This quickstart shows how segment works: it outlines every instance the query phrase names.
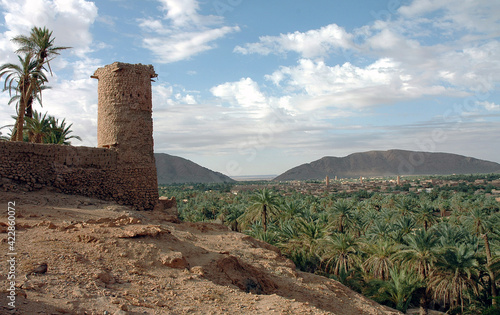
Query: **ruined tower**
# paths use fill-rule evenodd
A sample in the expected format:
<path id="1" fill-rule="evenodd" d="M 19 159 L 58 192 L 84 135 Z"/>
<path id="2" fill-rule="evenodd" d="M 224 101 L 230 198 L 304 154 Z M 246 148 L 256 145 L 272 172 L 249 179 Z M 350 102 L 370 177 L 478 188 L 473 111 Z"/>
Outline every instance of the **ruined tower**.
<path id="1" fill-rule="evenodd" d="M 116 164 L 118 177 L 118 186 L 122 185 L 126 192 L 122 189 L 114 193 L 113 197 L 123 201 L 123 203 L 135 205 L 139 209 L 153 209 L 158 201 L 157 177 L 153 147 L 152 99 L 151 80 L 157 76 L 152 65 L 132 64 L 116 62 L 110 65 L 97 69 L 92 78 L 98 79 L 98 147 L 107 148 L 118 151 Z"/>

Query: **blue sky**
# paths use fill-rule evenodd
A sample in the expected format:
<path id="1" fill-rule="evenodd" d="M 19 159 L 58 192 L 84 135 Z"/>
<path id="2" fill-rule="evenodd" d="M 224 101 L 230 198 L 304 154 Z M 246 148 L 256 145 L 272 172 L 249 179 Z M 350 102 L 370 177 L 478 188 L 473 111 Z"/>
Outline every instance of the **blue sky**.
<path id="1" fill-rule="evenodd" d="M 153 107 L 155 151 L 184 157 L 204 166 L 231 176 L 246 175 L 279 174 L 295 166 L 327 156 L 342 156 L 361 151 L 396 149 L 453 153 L 500 162 L 500 2 L 487 0 L 464 1 L 460 0 L 307 1 L 217 0 L 120 0 L 98 1 L 72 0 L 0 0 L 0 64 L 17 61 L 10 38 L 19 34 L 28 34 L 32 26 L 46 26 L 53 30 L 58 45 L 73 47 L 52 62 L 53 75 L 48 84 L 53 88 L 44 92 L 42 109 L 38 104 L 37 109 L 72 122 L 74 131 L 84 139 L 75 145 L 96 146 L 97 102 L 97 81 L 89 78 L 97 68 L 115 62 L 153 64 L 159 76 L 153 87 Z M 0 126 L 12 123 L 9 117 L 15 113 L 14 106 L 7 106 L 8 92 L 0 95 Z"/>

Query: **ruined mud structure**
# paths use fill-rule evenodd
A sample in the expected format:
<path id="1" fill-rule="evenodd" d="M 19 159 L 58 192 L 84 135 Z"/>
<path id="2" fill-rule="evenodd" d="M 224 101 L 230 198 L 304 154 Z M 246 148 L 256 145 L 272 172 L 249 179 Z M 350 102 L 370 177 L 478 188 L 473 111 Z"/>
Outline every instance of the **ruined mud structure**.
<path id="1" fill-rule="evenodd" d="M 97 70 L 92 77 L 99 80 L 98 87 L 98 147 L 96 148 L 0 141 L 0 189 L 14 191 L 38 189 L 49 186 L 66 193 L 112 200 L 135 207 L 139 210 L 152 210 L 158 203 L 157 175 L 153 150 L 153 132 L 151 80 L 157 76 L 152 65 L 130 64 L 116 62 Z"/>

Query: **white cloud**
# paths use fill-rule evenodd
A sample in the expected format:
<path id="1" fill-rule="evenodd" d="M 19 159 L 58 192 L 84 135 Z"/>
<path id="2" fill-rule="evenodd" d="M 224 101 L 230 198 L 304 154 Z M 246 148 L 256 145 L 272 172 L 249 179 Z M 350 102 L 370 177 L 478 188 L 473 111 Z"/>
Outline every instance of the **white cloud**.
<path id="1" fill-rule="evenodd" d="M 266 99 L 260 90 L 257 83 L 250 78 L 243 78 L 239 81 L 235 82 L 228 82 L 214 87 L 210 90 L 214 96 L 218 97 L 226 101 L 232 102 L 234 105 L 236 102 L 237 106 L 248 108 L 262 108 L 266 106 Z"/>
<path id="2" fill-rule="evenodd" d="M 496 1 L 482 0 L 466 1 L 444 0 L 415 0 L 409 5 L 400 7 L 398 11 L 404 18 L 416 18 L 433 13 L 438 14 L 433 19 L 433 26 L 442 29 L 449 31 L 456 31 L 465 29 L 471 31 L 491 33 L 500 28 L 500 21 L 497 16 L 500 16 L 500 2 Z M 493 37 L 499 36 L 492 33 Z"/>
<path id="3" fill-rule="evenodd" d="M 218 16 L 210 15 L 201 15 L 197 12 L 200 10 L 200 6 L 198 0 L 160 0 L 166 13 L 165 18 L 172 22 L 173 26 L 182 28 L 185 27 L 190 27 L 194 24 L 202 27 L 213 24 L 218 24 L 222 23 L 222 17 Z"/>
<path id="4" fill-rule="evenodd" d="M 81 57 L 91 50 L 92 36 L 89 29 L 90 25 L 94 22 L 97 17 L 97 8 L 93 2 L 81 0 L 27 0 L 13 1 L 1 0 L 0 5 L 5 12 L 4 14 L 6 31 L 3 36 L 0 47 L 6 47 L 5 53 L 12 54 L 12 45 L 4 42 L 15 36 L 22 34 L 28 35 L 33 26 L 43 27 L 44 26 L 53 31 L 53 35 L 58 46 L 69 46 L 74 48 L 70 52 Z"/>
<path id="5" fill-rule="evenodd" d="M 259 38 L 259 42 L 246 44 L 242 47 L 238 45 L 233 51 L 245 54 L 257 53 L 262 55 L 275 54 L 284 54 L 292 50 L 305 58 L 325 57 L 333 51 L 340 49 L 347 49 L 353 47 L 352 40 L 353 36 L 345 31 L 343 28 L 335 24 L 331 24 L 316 30 L 312 30 L 305 32 L 298 32 L 283 34 L 276 36 L 263 36 Z"/>
<path id="6" fill-rule="evenodd" d="M 143 46 L 151 51 L 157 58 L 157 62 L 164 63 L 169 63 L 187 59 L 202 52 L 216 48 L 215 41 L 222 38 L 231 33 L 240 31 L 239 26 L 224 26 L 222 17 L 210 15 L 202 15 L 198 13 L 200 9 L 198 0 L 160 0 L 163 9 L 166 13 L 161 20 L 151 18 L 139 20 L 139 25 L 143 31 L 148 33 L 143 41 Z"/>
<path id="7" fill-rule="evenodd" d="M 202 52 L 212 49 L 216 47 L 214 41 L 234 32 L 239 31 L 238 27 L 223 26 L 223 27 L 212 29 L 199 31 L 185 32 L 179 32 L 174 34 L 163 36 L 145 38 L 143 41 L 144 47 L 152 51 L 157 58 L 157 61 L 161 63 L 169 63 L 187 59 Z"/>
<path id="8" fill-rule="evenodd" d="M 483 102 L 477 102 L 477 105 L 484 107 L 487 111 L 496 111 L 500 110 L 500 105 L 495 103 L 486 101 L 481 101 Z"/>

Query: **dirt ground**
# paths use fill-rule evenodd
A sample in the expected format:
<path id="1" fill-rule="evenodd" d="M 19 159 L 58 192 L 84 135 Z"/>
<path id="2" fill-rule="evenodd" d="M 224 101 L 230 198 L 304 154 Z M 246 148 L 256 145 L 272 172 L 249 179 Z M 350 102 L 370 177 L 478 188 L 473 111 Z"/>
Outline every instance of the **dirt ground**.
<path id="1" fill-rule="evenodd" d="M 85 197 L 60 194 L 46 189 L 36 192 L 0 193 L 0 251 L 5 257 L 0 265 L 1 297 L 0 314 L 249 314 L 401 314 L 394 310 L 380 305 L 356 293 L 335 281 L 296 270 L 293 262 L 281 256 L 278 249 L 243 234 L 231 232 L 225 226 L 209 223 L 181 223 L 174 217 L 159 211 L 137 212 L 115 203 Z M 7 278 L 10 266 L 8 260 L 15 256 L 15 308 L 9 307 L 7 296 L 11 292 Z M 15 202 L 15 243 L 8 244 L 8 202 Z M 47 263 L 48 271 L 42 274 L 27 274 L 41 263 Z"/>

